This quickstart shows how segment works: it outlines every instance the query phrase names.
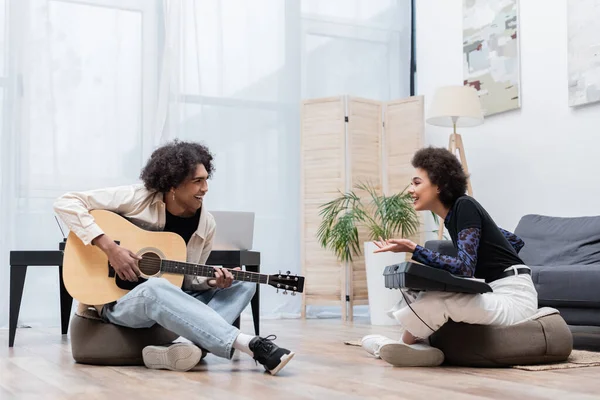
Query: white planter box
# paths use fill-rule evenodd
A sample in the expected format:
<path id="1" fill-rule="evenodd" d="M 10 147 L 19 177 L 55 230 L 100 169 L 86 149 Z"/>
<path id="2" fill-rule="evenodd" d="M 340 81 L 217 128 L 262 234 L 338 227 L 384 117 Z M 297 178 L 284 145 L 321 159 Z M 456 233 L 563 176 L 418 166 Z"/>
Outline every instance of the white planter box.
<path id="1" fill-rule="evenodd" d="M 372 242 L 364 242 L 364 248 L 365 262 L 368 290 L 368 294 L 370 317 L 372 325 L 399 325 L 398 321 L 388 316 L 387 312 L 402 299 L 402 295 L 399 289 L 389 289 L 385 287 L 383 273 L 386 266 L 400 263 L 406 261 L 406 253 L 395 253 L 391 252 L 377 253 L 372 253 L 378 247 Z"/>

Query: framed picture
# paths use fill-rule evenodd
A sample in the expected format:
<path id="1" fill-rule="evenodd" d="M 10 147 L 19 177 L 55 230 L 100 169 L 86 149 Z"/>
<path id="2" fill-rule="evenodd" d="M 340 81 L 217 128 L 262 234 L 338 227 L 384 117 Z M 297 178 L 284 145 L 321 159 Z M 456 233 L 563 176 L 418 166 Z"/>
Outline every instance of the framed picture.
<path id="1" fill-rule="evenodd" d="M 600 0 L 567 0 L 568 36 L 568 72 L 569 78 L 568 82 L 569 106 L 577 106 L 600 101 L 600 25 L 598 21 L 600 17 Z"/>
<path id="2" fill-rule="evenodd" d="M 520 71 L 518 15 L 518 5 L 517 0 L 463 0 L 463 73 L 464 85 L 473 86 L 478 91 L 484 114 L 486 116 L 520 108 Z"/>

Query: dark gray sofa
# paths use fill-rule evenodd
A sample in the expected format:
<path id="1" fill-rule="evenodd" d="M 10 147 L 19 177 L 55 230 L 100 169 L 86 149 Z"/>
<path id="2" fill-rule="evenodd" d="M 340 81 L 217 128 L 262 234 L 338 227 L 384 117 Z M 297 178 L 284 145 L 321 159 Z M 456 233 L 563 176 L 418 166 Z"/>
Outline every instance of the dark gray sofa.
<path id="1" fill-rule="evenodd" d="M 525 243 L 519 254 L 523 260 L 533 271 L 532 277 L 537 290 L 539 307 L 549 306 L 558 309 L 568 325 L 600 326 L 600 216 L 563 218 L 538 215 L 524 215 L 515 229 L 515 234 L 522 238 Z M 450 255 L 457 254 L 450 241 L 428 241 L 425 247 Z"/>

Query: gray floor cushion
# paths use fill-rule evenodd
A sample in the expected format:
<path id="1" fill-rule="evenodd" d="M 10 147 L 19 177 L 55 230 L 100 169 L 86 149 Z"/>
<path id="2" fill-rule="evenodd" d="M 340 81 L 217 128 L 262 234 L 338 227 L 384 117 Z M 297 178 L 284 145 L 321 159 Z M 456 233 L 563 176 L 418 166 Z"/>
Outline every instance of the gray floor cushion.
<path id="1" fill-rule="evenodd" d="M 566 360 L 572 351 L 573 343 L 572 335 L 567 325 L 560 314 L 552 314 L 511 326 L 488 326 L 449 322 L 430 337 L 431 345 L 440 349 L 444 352 L 446 364 L 461 366 L 478 367 L 505 367 L 513 365 L 527 365 L 557 362 Z"/>
<path id="2" fill-rule="evenodd" d="M 165 345 L 173 342 L 179 336 L 169 331 L 157 324 L 150 328 L 138 329 L 127 328 L 104 322 L 100 320 L 87 318 L 75 314 L 71 319 L 70 331 L 72 354 L 75 361 L 79 363 L 99 365 L 143 365 L 142 350 L 146 345 Z"/>

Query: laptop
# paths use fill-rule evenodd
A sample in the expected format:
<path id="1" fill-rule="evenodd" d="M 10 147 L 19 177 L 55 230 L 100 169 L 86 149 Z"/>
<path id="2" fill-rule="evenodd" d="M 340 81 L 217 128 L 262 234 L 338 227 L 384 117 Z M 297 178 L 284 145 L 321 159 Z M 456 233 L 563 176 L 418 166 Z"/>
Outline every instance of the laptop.
<path id="1" fill-rule="evenodd" d="M 251 250 L 253 245 L 253 240 L 255 213 L 251 212 L 227 211 L 209 211 L 215 219 L 216 225 L 216 231 L 212 248 L 214 250 Z"/>

